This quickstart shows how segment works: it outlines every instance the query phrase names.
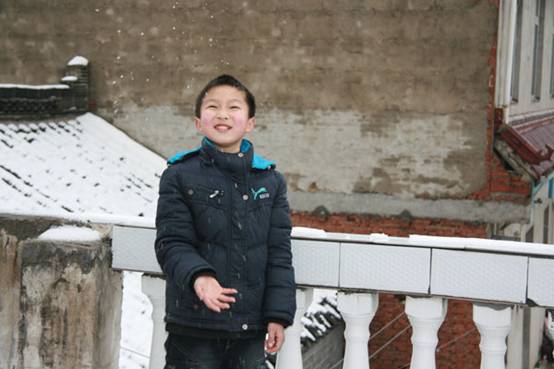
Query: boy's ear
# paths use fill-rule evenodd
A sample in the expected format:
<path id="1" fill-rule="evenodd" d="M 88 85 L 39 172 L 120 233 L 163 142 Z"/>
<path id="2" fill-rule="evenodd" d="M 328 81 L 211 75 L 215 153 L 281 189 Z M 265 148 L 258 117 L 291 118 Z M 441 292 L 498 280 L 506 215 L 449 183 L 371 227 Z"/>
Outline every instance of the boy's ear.
<path id="1" fill-rule="evenodd" d="M 195 117 L 194 120 L 195 125 L 196 129 L 199 133 L 203 133 L 202 125 L 201 124 L 201 120 L 197 117 Z"/>
<path id="2" fill-rule="evenodd" d="M 248 119 L 246 127 L 246 132 L 251 132 L 255 127 L 255 122 L 256 124 L 255 117 L 252 117 Z"/>

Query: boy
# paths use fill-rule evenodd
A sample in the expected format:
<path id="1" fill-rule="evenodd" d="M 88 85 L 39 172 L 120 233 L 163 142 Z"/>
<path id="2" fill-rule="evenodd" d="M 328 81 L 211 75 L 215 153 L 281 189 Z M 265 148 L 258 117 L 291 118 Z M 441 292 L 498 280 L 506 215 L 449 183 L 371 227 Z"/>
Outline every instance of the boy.
<path id="1" fill-rule="evenodd" d="M 271 353 L 278 352 L 284 340 L 284 328 L 293 323 L 295 308 L 295 288 L 290 241 L 291 224 L 286 196 L 286 184 L 282 175 L 276 171 L 274 163 L 254 154 L 253 145 L 243 137 L 255 127 L 255 100 L 249 90 L 232 76 L 222 75 L 209 82 L 197 97 L 195 109 L 195 125 L 197 130 L 205 136 L 199 148 L 177 154 L 168 161 L 169 166 L 161 177 L 156 221 L 157 233 L 155 248 L 158 261 L 166 276 L 166 328 L 169 333 L 166 343 L 166 368 L 189 369 L 257 369 L 264 361 L 264 339 L 267 332 L 266 350 Z"/>

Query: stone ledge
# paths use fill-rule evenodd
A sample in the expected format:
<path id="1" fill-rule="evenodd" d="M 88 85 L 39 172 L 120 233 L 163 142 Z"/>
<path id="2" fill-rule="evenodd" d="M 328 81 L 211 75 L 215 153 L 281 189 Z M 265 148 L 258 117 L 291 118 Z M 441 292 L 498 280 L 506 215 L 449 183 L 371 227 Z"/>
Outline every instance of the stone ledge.
<path id="1" fill-rule="evenodd" d="M 471 200 L 440 199 L 436 200 L 418 199 L 406 199 L 380 194 L 359 194 L 313 193 L 289 191 L 288 196 L 292 210 L 311 212 L 322 206 L 330 213 L 351 213 L 386 216 L 399 216 L 406 211 L 416 218 L 434 218 L 492 223 L 515 222 L 528 222 L 527 206 L 506 202 L 486 202 Z"/>

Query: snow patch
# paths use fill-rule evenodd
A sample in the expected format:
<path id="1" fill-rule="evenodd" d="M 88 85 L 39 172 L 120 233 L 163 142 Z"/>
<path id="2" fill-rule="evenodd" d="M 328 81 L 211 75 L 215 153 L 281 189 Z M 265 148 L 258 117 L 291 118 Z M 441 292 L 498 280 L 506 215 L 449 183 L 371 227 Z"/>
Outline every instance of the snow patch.
<path id="1" fill-rule="evenodd" d="M 311 228 L 305 227 L 293 227 L 291 234 L 292 237 L 305 237 L 326 238 L 326 233 L 324 230 L 320 229 Z"/>
<path id="2" fill-rule="evenodd" d="M 39 240 L 56 241 L 69 241 L 88 242 L 92 242 L 101 240 L 101 236 L 99 232 L 92 229 L 86 227 L 70 226 L 63 226 L 51 228 L 43 233 L 38 237 Z"/>
<path id="3" fill-rule="evenodd" d="M 123 313 L 121 317 L 121 334 L 119 364 L 119 369 L 143 369 L 148 367 L 150 353 L 153 328 L 153 322 L 151 318 L 152 312 L 152 306 L 149 300 L 142 292 L 142 273 L 134 272 L 124 272 L 122 309 Z"/>
<path id="4" fill-rule="evenodd" d="M 301 322 L 303 326 L 301 336 L 303 345 L 314 343 L 321 337 L 325 336 L 328 332 L 337 322 L 343 320 L 338 310 L 337 303 L 337 290 L 318 289 L 314 289 L 314 294 L 313 299 L 305 314 L 301 319 Z"/>
<path id="5" fill-rule="evenodd" d="M 453 237 L 418 235 L 410 235 L 408 239 L 410 246 L 436 247 L 448 249 L 459 249 L 472 250 L 489 251 L 505 253 L 518 253 L 542 255 L 554 256 L 554 249 L 551 244 L 533 243 L 513 241 L 475 238 Z"/>
<path id="6" fill-rule="evenodd" d="M 11 88 L 32 89 L 38 90 L 47 89 L 69 89 L 69 86 L 64 84 L 60 84 L 40 85 L 36 85 L 14 84 L 10 84 L 2 83 L 4 84 L 0 84 L 0 88 Z"/>
<path id="7" fill-rule="evenodd" d="M 87 66 L 89 62 L 88 59 L 85 58 L 81 56 L 75 56 L 69 61 L 67 65 L 70 66 L 74 66 L 78 65 L 83 66 Z"/>
<path id="8" fill-rule="evenodd" d="M 74 82 L 78 80 L 79 79 L 75 76 L 65 76 L 62 78 L 62 82 Z"/>

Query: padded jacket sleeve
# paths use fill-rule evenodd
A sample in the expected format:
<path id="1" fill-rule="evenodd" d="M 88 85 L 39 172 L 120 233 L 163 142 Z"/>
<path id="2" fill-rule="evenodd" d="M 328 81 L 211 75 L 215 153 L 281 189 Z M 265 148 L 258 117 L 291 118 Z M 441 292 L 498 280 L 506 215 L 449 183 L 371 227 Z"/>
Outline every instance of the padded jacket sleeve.
<path id="1" fill-rule="evenodd" d="M 286 195 L 286 183 L 283 176 L 279 173 L 275 172 L 277 183 L 277 194 L 273 204 L 271 215 L 269 235 L 268 236 L 268 257 L 266 273 L 266 283 L 263 312 L 265 321 L 286 323 L 285 326 L 292 325 L 296 309 L 296 288 L 292 263 L 291 240 L 290 242 L 291 228 L 291 222 L 288 203 Z"/>
<path id="2" fill-rule="evenodd" d="M 160 181 L 156 220 L 157 234 L 155 244 L 156 256 L 163 272 L 182 289 L 192 285 L 194 276 L 204 273 L 216 275 L 214 268 L 203 258 L 198 254 L 195 244 L 197 239 L 191 212 L 185 201 L 180 188 L 178 166 L 170 166 L 163 173 Z"/>

